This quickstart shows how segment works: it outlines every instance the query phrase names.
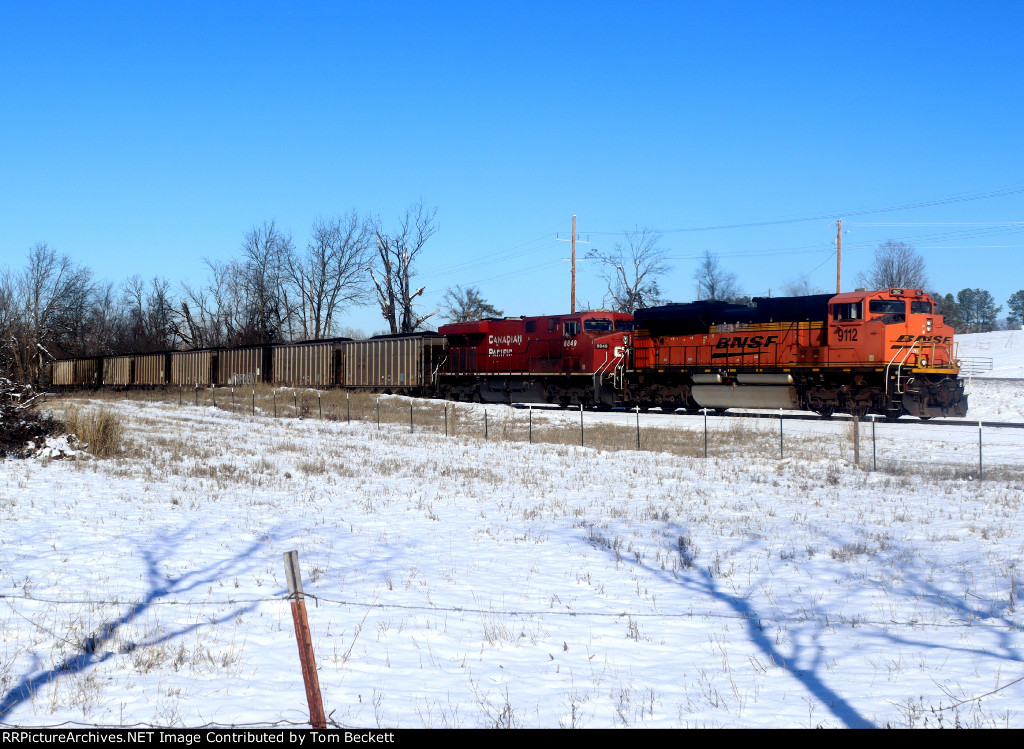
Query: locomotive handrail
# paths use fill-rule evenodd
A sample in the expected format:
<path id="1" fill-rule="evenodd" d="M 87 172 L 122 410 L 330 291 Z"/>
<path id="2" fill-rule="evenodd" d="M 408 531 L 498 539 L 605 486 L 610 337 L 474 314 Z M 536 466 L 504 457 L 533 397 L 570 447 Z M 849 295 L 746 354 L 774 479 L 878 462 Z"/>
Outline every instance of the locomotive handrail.
<path id="1" fill-rule="evenodd" d="M 439 373 L 441 369 L 447 361 L 447 354 L 439 361 L 437 365 L 434 369 L 432 375 L 432 383 L 435 388 L 437 387 L 439 380 Z"/>
<path id="2" fill-rule="evenodd" d="M 906 352 L 896 368 L 896 385 L 895 392 L 899 393 L 903 392 L 900 388 L 901 380 L 901 370 L 907 359 L 920 342 L 918 341 L 912 341 L 909 346 L 903 346 L 896 351 L 886 368 L 886 383 L 889 379 L 889 371 L 899 354 L 904 351 Z"/>

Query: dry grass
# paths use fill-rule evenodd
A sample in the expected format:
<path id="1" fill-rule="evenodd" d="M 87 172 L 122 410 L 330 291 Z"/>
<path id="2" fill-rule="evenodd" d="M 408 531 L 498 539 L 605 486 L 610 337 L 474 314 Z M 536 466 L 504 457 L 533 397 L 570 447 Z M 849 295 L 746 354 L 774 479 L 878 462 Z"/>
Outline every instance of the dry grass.
<path id="1" fill-rule="evenodd" d="M 429 399 L 381 396 L 370 392 L 337 389 L 277 388 L 262 384 L 254 387 L 190 388 L 155 388 L 146 390 L 89 392 L 90 400 L 162 403 L 184 407 L 211 407 L 245 416 L 363 423 L 398 426 L 407 432 L 435 434 L 498 442 L 578 446 L 609 452 L 638 449 L 637 431 L 630 414 L 613 414 L 611 418 L 595 418 L 594 412 L 585 412 L 582 439 L 578 413 L 568 414 L 541 407 L 531 411 L 497 404 L 486 406 Z M 709 420 L 705 445 L 704 420 L 699 416 L 674 418 L 672 426 L 656 426 L 648 415 L 641 422 L 639 449 L 688 458 L 740 458 L 750 460 L 819 460 L 826 457 L 853 463 L 856 423 L 840 428 L 831 436 L 802 433 L 786 427 L 781 451 L 778 417 L 751 415 L 747 418 Z M 921 463 L 877 457 L 877 471 L 913 480 L 928 476 L 945 480 L 978 481 L 975 460 Z M 74 418 L 74 431 L 98 457 L 116 455 L 120 447 L 120 431 L 108 414 Z M 984 481 L 1024 482 L 1024 470 L 1003 466 L 986 466 Z M 860 469 L 871 472 L 873 465 L 871 434 L 864 423 L 859 424 Z M 318 474 L 337 469 L 318 459 L 306 459 L 297 468 L 307 474 Z M 297 445 L 281 445 L 282 451 L 302 451 Z M 193 449 L 171 451 L 192 454 Z"/>
<path id="2" fill-rule="evenodd" d="M 90 453 L 100 458 L 109 458 L 118 455 L 122 449 L 124 428 L 120 419 L 110 410 L 103 408 L 85 410 L 75 406 L 70 406 L 64 410 L 61 420 L 68 434 L 74 434 Z"/>

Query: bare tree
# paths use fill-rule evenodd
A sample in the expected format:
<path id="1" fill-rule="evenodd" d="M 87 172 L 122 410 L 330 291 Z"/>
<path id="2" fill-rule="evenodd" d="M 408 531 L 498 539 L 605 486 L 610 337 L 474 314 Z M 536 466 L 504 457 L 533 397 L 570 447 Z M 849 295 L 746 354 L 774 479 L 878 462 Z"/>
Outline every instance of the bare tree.
<path id="1" fill-rule="evenodd" d="M 718 256 L 706 250 L 700 265 L 694 273 L 694 279 L 698 282 L 700 291 L 700 299 L 730 301 L 738 297 L 741 292 L 735 274 L 727 271 L 721 266 Z"/>
<path id="2" fill-rule="evenodd" d="M 882 244 L 876 249 L 873 263 L 866 273 L 859 274 L 858 279 L 861 284 L 872 289 L 903 288 L 913 288 L 922 289 L 926 287 L 928 282 L 923 258 L 912 245 L 899 241 L 890 240 Z"/>
<path id="3" fill-rule="evenodd" d="M 447 319 L 452 322 L 461 322 L 484 319 L 490 317 L 501 317 L 504 313 L 484 300 L 478 288 L 472 286 L 464 288 L 457 286 L 453 289 L 447 290 L 444 297 L 443 308 L 446 312 Z"/>
<path id="4" fill-rule="evenodd" d="M 245 235 L 242 246 L 243 262 L 240 270 L 249 307 L 252 312 L 252 323 L 255 343 L 269 343 L 281 340 L 290 335 L 296 309 L 296 300 L 289 294 L 287 274 L 286 270 L 292 261 L 293 246 L 291 237 L 278 230 L 273 220 L 254 227 Z"/>
<path id="5" fill-rule="evenodd" d="M 667 250 L 660 246 L 662 233 L 645 227 L 626 233 L 624 243 L 616 243 L 610 252 L 593 251 L 589 256 L 600 260 L 602 264 L 600 273 L 607 285 L 606 303 L 610 298 L 612 308 L 617 311 L 631 313 L 641 308 L 661 303 L 658 279 L 671 268 L 666 262 Z"/>
<path id="6" fill-rule="evenodd" d="M 302 257 L 293 257 L 289 269 L 290 279 L 301 302 L 300 318 L 304 338 L 319 338 L 331 335 L 337 314 L 348 306 L 367 302 L 366 270 L 370 267 L 371 227 L 355 211 L 346 216 L 330 220 L 319 219 L 314 222 L 305 253 Z"/>
<path id="7" fill-rule="evenodd" d="M 413 332 L 440 309 L 419 317 L 413 310 L 413 302 L 426 288 L 412 289 L 413 265 L 426 243 L 437 231 L 436 218 L 437 208 L 427 209 L 421 202 L 410 207 L 399 221 L 398 229 L 393 234 L 386 234 L 378 220 L 374 224 L 377 248 L 377 257 L 370 273 L 382 314 L 389 326 L 392 334 Z"/>
<path id="8" fill-rule="evenodd" d="M 27 381 L 38 381 L 47 349 L 59 350 L 63 347 L 75 348 L 81 333 L 82 322 L 86 319 L 92 287 L 92 274 L 88 269 L 75 265 L 68 256 L 59 254 L 43 242 L 30 248 L 26 269 L 12 283 L 8 282 L 14 314 L 8 340 L 10 364 L 14 373 L 21 379 Z"/>
<path id="9" fill-rule="evenodd" d="M 154 276 L 148 283 L 136 274 L 124 283 L 124 294 L 127 317 L 126 349 L 139 352 L 168 350 L 176 346 L 178 339 L 178 323 L 175 300 L 171 297 L 169 281 Z"/>

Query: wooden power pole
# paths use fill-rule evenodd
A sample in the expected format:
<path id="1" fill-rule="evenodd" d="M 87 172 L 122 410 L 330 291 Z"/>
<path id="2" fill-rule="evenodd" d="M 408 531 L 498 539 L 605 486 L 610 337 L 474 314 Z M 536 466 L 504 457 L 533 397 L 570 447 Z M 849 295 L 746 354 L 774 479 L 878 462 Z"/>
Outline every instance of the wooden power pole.
<path id="1" fill-rule="evenodd" d="M 576 253 L 575 249 L 576 241 L 576 215 L 573 215 L 572 228 L 571 253 L 571 313 L 575 313 L 575 294 L 576 286 L 575 282 L 576 276 Z"/>
<path id="2" fill-rule="evenodd" d="M 840 218 L 837 223 L 837 237 L 836 241 L 837 245 L 837 275 L 836 292 L 838 295 L 841 291 L 841 250 L 842 228 L 842 221 Z"/>
<path id="3" fill-rule="evenodd" d="M 572 233 L 571 238 L 567 240 L 556 237 L 559 241 L 571 241 L 571 300 L 570 304 L 571 308 L 570 313 L 574 313 L 576 305 L 576 246 L 577 242 L 576 223 L 576 215 L 572 216 Z M 588 241 L 584 241 L 580 244 L 588 244 Z"/>

